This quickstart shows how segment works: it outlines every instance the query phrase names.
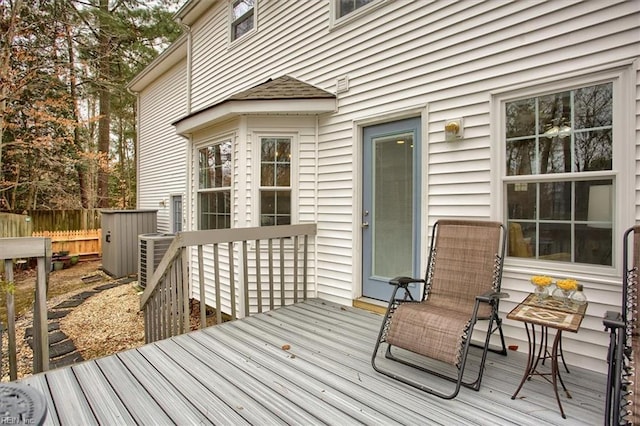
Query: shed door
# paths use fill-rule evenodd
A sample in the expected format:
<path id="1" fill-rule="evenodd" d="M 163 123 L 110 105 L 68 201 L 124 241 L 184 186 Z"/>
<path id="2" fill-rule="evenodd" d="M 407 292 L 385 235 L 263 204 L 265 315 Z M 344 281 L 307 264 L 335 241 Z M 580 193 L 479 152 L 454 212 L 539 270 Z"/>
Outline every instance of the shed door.
<path id="1" fill-rule="evenodd" d="M 420 146 L 421 138 L 419 117 L 364 128 L 363 137 L 363 210 L 362 214 L 363 268 L 363 296 L 381 300 L 388 300 L 391 294 L 392 288 L 387 281 L 396 276 L 421 276 L 419 269 L 420 235 Z"/>

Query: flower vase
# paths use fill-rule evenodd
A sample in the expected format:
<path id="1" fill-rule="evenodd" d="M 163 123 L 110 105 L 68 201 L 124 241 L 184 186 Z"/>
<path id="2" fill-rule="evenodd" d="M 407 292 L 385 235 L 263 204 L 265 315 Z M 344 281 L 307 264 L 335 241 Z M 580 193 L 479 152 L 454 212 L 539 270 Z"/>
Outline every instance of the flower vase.
<path id="1" fill-rule="evenodd" d="M 531 282 L 534 286 L 535 299 L 537 303 L 542 304 L 549 294 L 548 286 L 552 283 L 552 279 L 547 276 L 531 276 Z"/>
<path id="2" fill-rule="evenodd" d="M 562 308 L 571 308 L 571 303 L 569 303 L 571 300 L 571 294 L 578 289 L 578 282 L 573 279 L 568 278 L 564 280 L 560 280 L 556 281 L 556 285 L 562 292 Z"/>
<path id="3" fill-rule="evenodd" d="M 536 297 L 536 302 L 541 303 L 547 298 L 549 294 L 547 286 L 535 285 L 535 288 L 534 293 Z"/>
<path id="4" fill-rule="evenodd" d="M 583 286 L 579 283 L 576 290 L 570 295 L 571 301 L 574 305 L 579 306 L 583 305 L 587 303 L 587 299 L 585 295 L 583 290 Z"/>
<path id="5" fill-rule="evenodd" d="M 564 298 L 563 292 L 560 288 L 556 287 L 555 287 L 551 294 L 551 297 L 555 300 L 559 302 L 562 302 Z"/>

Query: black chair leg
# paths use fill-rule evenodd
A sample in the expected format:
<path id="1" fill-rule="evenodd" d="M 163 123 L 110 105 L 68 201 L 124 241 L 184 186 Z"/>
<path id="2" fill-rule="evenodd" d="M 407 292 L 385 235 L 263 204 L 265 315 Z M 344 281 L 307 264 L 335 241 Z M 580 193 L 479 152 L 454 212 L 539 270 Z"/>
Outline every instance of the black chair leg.
<path id="1" fill-rule="evenodd" d="M 502 328 L 502 319 L 497 316 L 493 319 L 496 323 L 496 327 L 491 330 L 491 335 L 497 330 L 499 333 L 501 343 L 501 347 L 500 349 L 489 347 L 488 351 L 505 356 L 507 355 L 507 349 L 505 340 Z M 471 343 L 471 347 L 472 346 L 479 348 L 485 348 L 481 345 L 476 343 Z"/>

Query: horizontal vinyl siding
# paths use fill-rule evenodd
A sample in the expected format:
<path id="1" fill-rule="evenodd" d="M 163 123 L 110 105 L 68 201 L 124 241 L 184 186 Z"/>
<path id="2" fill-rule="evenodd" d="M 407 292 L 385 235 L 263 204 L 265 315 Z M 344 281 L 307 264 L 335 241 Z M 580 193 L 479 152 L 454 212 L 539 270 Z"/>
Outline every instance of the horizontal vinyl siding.
<path id="1" fill-rule="evenodd" d="M 317 146 L 314 129 L 300 129 L 299 173 L 300 221 L 318 221 L 316 272 L 318 296 L 346 304 L 359 294 L 361 284 L 354 266 L 359 264 L 359 221 L 357 185 L 360 156 L 353 123 L 407 110 L 424 110 L 423 137 L 426 209 L 421 223 L 430 228 L 437 219 L 449 217 L 494 218 L 502 207 L 495 205 L 500 195 L 492 193 L 492 180 L 501 173 L 493 159 L 502 155 L 499 134 L 492 135 L 492 95 L 508 89 L 555 81 L 600 67 L 605 68 L 639 57 L 639 2 L 589 1 L 459 1 L 387 1 L 367 13 L 329 29 L 329 3 L 325 0 L 299 2 L 293 1 L 258 1 L 258 30 L 228 45 L 228 3 L 219 1 L 192 28 L 193 40 L 192 111 L 198 111 L 239 91 L 287 74 L 334 93 L 337 77 L 349 76 L 349 91 L 338 95 L 338 113 L 320 115 Z M 601 313 L 619 303 L 618 276 L 585 277 L 586 294 L 592 301 L 581 332 L 567 337 L 565 348 L 570 360 L 602 370 L 606 340 L 601 324 Z M 251 222 L 251 177 L 248 173 L 237 187 L 237 223 Z M 528 275 L 522 271 L 505 274 L 504 287 L 518 301 L 529 291 Z M 443 130 L 445 119 L 464 117 L 464 141 L 446 142 Z M 505 321 L 507 337 L 525 348 L 522 325 Z M 636 142 L 640 136 L 640 94 L 636 94 Z M 640 206 L 640 178 L 635 179 L 636 205 Z M 640 174 L 640 150 L 636 149 L 636 168 Z M 510 300 L 500 306 L 506 312 L 514 306 Z M 246 152 L 247 170 L 251 171 L 251 152 Z M 640 221 L 640 208 L 636 206 L 635 218 Z M 556 275 L 563 273 L 560 263 Z"/>
<path id="2" fill-rule="evenodd" d="M 170 124 L 186 114 L 186 63 L 184 61 L 170 70 L 140 93 L 140 110 L 138 138 L 139 142 L 138 151 L 139 162 L 138 173 L 138 209 L 157 209 L 157 227 L 159 232 L 170 232 L 170 195 L 185 194 L 186 176 L 186 155 L 187 141 L 176 134 L 175 127 Z M 166 207 L 159 206 L 164 199 Z"/>

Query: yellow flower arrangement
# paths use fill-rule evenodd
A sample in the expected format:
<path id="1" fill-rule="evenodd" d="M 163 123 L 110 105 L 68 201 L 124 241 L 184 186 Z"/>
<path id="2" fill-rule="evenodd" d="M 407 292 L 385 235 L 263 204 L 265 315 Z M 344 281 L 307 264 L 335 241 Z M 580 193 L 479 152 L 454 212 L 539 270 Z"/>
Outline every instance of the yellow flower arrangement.
<path id="1" fill-rule="evenodd" d="M 553 281 L 551 277 L 545 276 L 532 276 L 531 279 L 532 284 L 537 285 L 535 286 L 545 287 L 550 285 Z"/>
<path id="2" fill-rule="evenodd" d="M 564 279 L 562 280 L 558 280 L 556 284 L 558 288 L 559 288 L 565 291 L 572 291 L 577 289 L 578 283 L 576 280 L 572 279 Z"/>

